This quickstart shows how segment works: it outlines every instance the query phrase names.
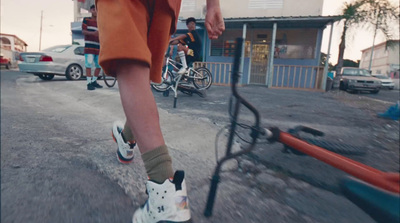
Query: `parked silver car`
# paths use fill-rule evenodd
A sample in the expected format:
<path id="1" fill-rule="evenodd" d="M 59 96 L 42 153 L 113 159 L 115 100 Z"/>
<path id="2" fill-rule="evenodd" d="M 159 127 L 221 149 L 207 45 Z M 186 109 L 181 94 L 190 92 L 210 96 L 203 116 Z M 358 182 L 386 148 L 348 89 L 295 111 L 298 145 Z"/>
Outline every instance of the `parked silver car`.
<path id="1" fill-rule="evenodd" d="M 23 72 L 31 73 L 38 76 L 44 80 L 50 80 L 54 78 L 54 74 L 55 75 L 67 76 L 65 77 L 70 80 L 75 80 L 80 79 L 83 75 L 83 70 L 85 67 L 84 46 L 78 45 L 59 45 L 44 50 L 40 52 L 28 52 L 20 54 L 20 61 L 18 62 L 19 70 Z"/>
<path id="2" fill-rule="evenodd" d="M 393 80 L 389 77 L 383 74 L 376 74 L 372 75 L 372 76 L 377 78 L 381 80 L 381 84 L 382 88 L 388 88 L 389 90 L 393 90 L 395 85 Z"/>
<path id="3" fill-rule="evenodd" d="M 343 67 L 341 73 L 340 85 L 340 89 L 346 91 L 370 91 L 370 92 L 375 94 L 379 92 L 381 87 L 381 82 L 380 80 L 376 78 L 371 76 L 370 72 L 368 70 L 352 67 Z"/>

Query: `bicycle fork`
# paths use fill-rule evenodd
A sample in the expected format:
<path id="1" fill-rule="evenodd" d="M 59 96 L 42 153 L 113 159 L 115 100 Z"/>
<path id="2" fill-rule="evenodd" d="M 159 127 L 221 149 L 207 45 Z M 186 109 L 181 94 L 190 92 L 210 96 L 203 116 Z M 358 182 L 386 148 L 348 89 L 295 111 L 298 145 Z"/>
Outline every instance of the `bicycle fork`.
<path id="1" fill-rule="evenodd" d="M 178 75 L 177 79 L 175 81 L 174 79 L 173 88 L 172 88 L 174 92 L 174 106 L 172 107 L 176 108 L 177 100 L 178 91 L 178 87 L 179 83 L 182 78 L 183 75 Z"/>

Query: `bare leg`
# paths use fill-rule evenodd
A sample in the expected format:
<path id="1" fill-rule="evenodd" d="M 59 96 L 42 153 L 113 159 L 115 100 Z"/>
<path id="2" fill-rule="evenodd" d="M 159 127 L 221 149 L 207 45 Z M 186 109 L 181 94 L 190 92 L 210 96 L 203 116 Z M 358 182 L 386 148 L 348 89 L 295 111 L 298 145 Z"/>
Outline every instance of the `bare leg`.
<path id="1" fill-rule="evenodd" d="M 100 68 L 96 68 L 94 74 L 95 77 L 98 77 L 101 70 Z"/>
<path id="2" fill-rule="evenodd" d="M 91 77 L 92 76 L 91 73 L 91 68 L 86 68 L 86 75 L 87 77 Z"/>
<path id="3" fill-rule="evenodd" d="M 149 86 L 150 81 L 149 78 L 149 68 L 144 64 L 131 61 L 121 62 L 117 71 L 120 94 L 123 107 L 127 120 L 142 154 L 150 151 L 165 144 L 160 127 L 159 120 L 159 116 L 156 104 L 153 95 Z"/>
<path id="4" fill-rule="evenodd" d="M 184 51 L 185 55 L 187 54 L 188 50 L 188 48 L 180 44 L 178 44 L 178 53 L 180 51 Z"/>

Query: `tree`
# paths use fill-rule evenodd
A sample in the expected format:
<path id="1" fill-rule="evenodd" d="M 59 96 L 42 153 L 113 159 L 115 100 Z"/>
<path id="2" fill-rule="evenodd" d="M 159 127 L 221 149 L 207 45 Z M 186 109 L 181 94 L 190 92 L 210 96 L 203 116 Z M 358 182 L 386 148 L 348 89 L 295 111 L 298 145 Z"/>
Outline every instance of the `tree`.
<path id="1" fill-rule="evenodd" d="M 375 43 L 375 39 L 378 32 L 379 31 L 385 36 L 386 40 L 390 40 L 392 36 L 390 30 L 392 21 L 397 21 L 398 25 L 399 15 L 399 7 L 392 4 L 387 0 L 359 0 L 361 4 L 359 8 L 359 12 L 358 12 L 363 19 L 362 21 L 368 26 L 372 26 L 374 30 L 374 34 L 369 65 L 369 70 L 371 70 L 372 59 Z"/>
<path id="2" fill-rule="evenodd" d="M 360 64 L 360 60 L 355 61 L 348 59 L 344 59 L 343 62 L 343 67 L 356 67 L 358 68 Z M 333 69 L 331 70 L 336 70 L 336 69 L 338 65 L 337 64 L 331 68 Z"/>
<path id="3" fill-rule="evenodd" d="M 395 21 L 399 19 L 399 8 L 390 3 L 389 0 L 357 0 L 353 3 L 345 3 L 343 8 L 341 17 L 344 21 L 344 25 L 340 43 L 339 48 L 339 52 L 337 65 L 336 70 L 338 74 L 343 66 L 343 58 L 346 45 L 346 36 L 348 29 L 352 27 L 363 26 L 373 26 L 374 32 L 373 46 L 375 43 L 375 38 L 378 31 L 382 32 L 388 41 L 391 37 L 391 33 L 389 32 L 391 24 L 391 22 Z M 373 50 L 372 50 L 370 61 L 371 63 Z"/>
<path id="4" fill-rule="evenodd" d="M 344 19 L 343 29 L 341 37 L 341 41 L 339 45 L 338 61 L 336 67 L 336 73 L 340 75 L 340 71 L 343 66 L 343 61 L 344 53 L 346 45 L 346 36 L 348 29 L 352 27 L 353 25 L 357 25 L 361 20 L 358 10 L 362 3 L 358 1 L 358 2 L 353 3 L 349 3 L 345 2 L 344 5 L 341 17 L 343 21 Z"/>

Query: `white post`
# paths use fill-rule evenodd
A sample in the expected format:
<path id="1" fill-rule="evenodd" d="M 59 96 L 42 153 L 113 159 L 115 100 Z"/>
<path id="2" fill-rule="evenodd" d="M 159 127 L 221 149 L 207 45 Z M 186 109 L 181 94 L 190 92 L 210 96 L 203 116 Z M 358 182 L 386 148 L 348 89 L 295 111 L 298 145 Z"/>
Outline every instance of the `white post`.
<path id="1" fill-rule="evenodd" d="M 370 58 L 369 63 L 368 69 L 371 73 L 372 74 L 371 70 L 372 62 L 372 61 L 374 50 L 375 41 L 377 30 L 376 28 L 375 31 L 373 39 L 373 43 L 372 45 Z"/>
<path id="2" fill-rule="evenodd" d="M 274 57 L 275 45 L 276 37 L 277 25 L 276 21 L 273 25 L 273 29 L 271 45 L 270 50 L 268 66 L 266 80 L 266 84 L 268 88 L 272 87 L 272 80 L 274 64 Z"/>
<path id="3" fill-rule="evenodd" d="M 249 76 L 248 77 L 247 84 L 250 84 L 251 75 L 252 59 L 253 51 L 252 42 L 253 36 L 253 32 L 251 32 L 249 33 L 250 37 L 250 58 L 249 62 L 248 71 Z"/>
<path id="4" fill-rule="evenodd" d="M 78 8 L 78 4 L 77 0 L 74 0 L 74 22 L 77 22 L 78 20 L 78 14 L 80 9 Z"/>
<path id="5" fill-rule="evenodd" d="M 39 51 L 41 51 L 41 47 L 42 33 L 42 28 L 43 14 L 43 9 L 41 12 L 41 16 L 40 31 L 39 46 Z"/>
<path id="6" fill-rule="evenodd" d="M 202 58 L 202 62 L 205 62 L 206 60 L 206 54 L 207 56 L 206 49 L 206 44 L 202 44 L 203 46 L 202 55 L 203 53 Z M 204 42 L 209 42 L 210 45 L 211 41 L 212 40 L 208 41 L 207 40 L 207 31 L 204 30 L 203 39 Z"/>
<path id="7" fill-rule="evenodd" d="M 371 68 L 372 64 L 372 60 L 374 51 L 375 40 L 377 33 L 377 32 L 379 25 L 380 12 L 378 12 L 377 19 L 374 32 L 373 42 L 371 52 L 369 63 L 369 65 L 368 69 L 371 73 L 372 74 Z"/>
<path id="8" fill-rule="evenodd" d="M 331 44 L 332 40 L 333 28 L 333 22 L 331 22 L 330 36 L 329 37 L 328 50 L 326 59 L 323 73 L 323 78 L 322 89 L 325 90 L 326 90 L 326 84 L 328 68 L 330 56 Z"/>
<path id="9" fill-rule="evenodd" d="M 246 23 L 244 24 L 243 25 L 242 37 L 243 39 L 242 51 L 240 65 L 240 70 L 241 78 L 243 78 L 244 63 L 245 49 L 245 44 L 247 28 L 247 24 Z M 241 84 L 241 81 L 240 82 Z"/>

